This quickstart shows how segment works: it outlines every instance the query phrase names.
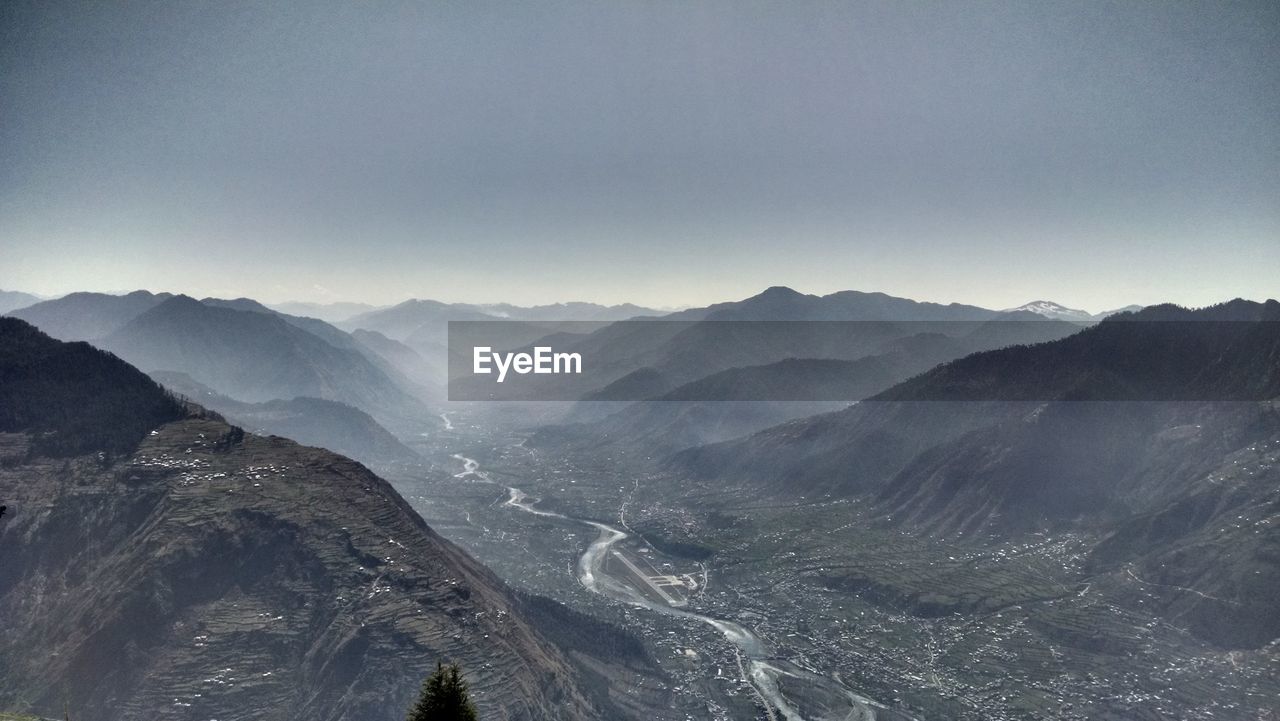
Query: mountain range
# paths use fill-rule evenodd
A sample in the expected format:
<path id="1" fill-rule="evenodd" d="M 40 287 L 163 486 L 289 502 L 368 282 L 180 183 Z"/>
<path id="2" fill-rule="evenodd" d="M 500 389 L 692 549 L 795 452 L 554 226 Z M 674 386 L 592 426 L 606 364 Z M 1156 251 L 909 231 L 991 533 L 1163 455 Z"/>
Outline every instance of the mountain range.
<path id="1" fill-rule="evenodd" d="M 555 346 L 581 352 L 597 368 L 604 368 L 602 379 L 641 365 L 583 397 L 588 401 L 641 401 L 629 405 L 581 403 L 559 428 L 541 428 L 529 442 L 543 448 L 598 445 L 627 446 L 632 438 L 645 438 L 645 454 L 663 453 L 744 435 L 787 420 L 822 412 L 870 396 L 935 365 L 981 350 L 1053 340 L 1078 332 L 1082 326 L 1023 313 L 999 313 L 971 306 L 929 304 L 877 294 L 846 292 L 821 297 L 773 287 L 744 301 L 684 312 L 684 320 L 617 324 Z"/>
<path id="2" fill-rule="evenodd" d="M 139 290 L 124 295 L 84 292 L 78 292 L 11 311 L 7 315 L 25 320 L 55 338 L 66 341 L 92 341 L 107 337 L 141 314 L 173 296 L 167 293 L 156 294 Z"/>
<path id="3" fill-rule="evenodd" d="M 1027 312 L 1036 314 L 1050 319 L 1081 323 L 1095 322 L 1116 314 L 1141 310 L 1143 306 L 1137 305 L 1129 305 L 1121 308 L 1093 314 L 1083 310 L 1069 308 L 1057 303 L 1050 301 L 1039 300 L 1002 311 L 1008 313 Z"/>
<path id="4" fill-rule="evenodd" d="M 336 346 L 276 315 L 203 303 L 184 296 L 175 296 L 144 312 L 113 333 L 98 340 L 98 344 L 144 370 L 170 370 L 182 372 L 217 391 L 237 399 L 252 402 L 307 396 L 344 402 L 366 411 L 384 423 L 401 424 L 430 414 L 421 401 L 358 350 Z"/>
<path id="5" fill-rule="evenodd" d="M 822 296 L 806 295 L 784 287 L 774 287 L 744 300 L 682 311 L 655 319 L 640 318 L 593 328 L 563 327 L 560 331 L 535 340 L 537 325 L 510 324 L 497 327 L 487 345 L 529 351 L 534 345 L 554 347 L 556 351 L 576 352 L 589 361 L 582 376 L 547 377 L 535 387 L 531 383 L 496 388 L 488 378 L 470 375 L 469 358 L 453 359 L 466 373 L 451 380 L 451 395 L 456 398 L 500 397 L 518 399 L 521 392 L 533 393 L 527 398 L 565 400 L 620 397 L 608 385 L 619 381 L 630 386 L 628 374 L 642 372 L 667 391 L 712 374 L 734 368 L 771 364 L 792 358 L 853 360 L 890 351 L 890 344 L 909 336 L 929 333 L 967 335 L 984 322 L 995 320 L 1044 320 L 1036 315 L 1003 314 L 973 306 L 926 303 L 874 293 L 848 291 Z M 1033 337 L 1041 337 L 1051 326 L 1029 328 Z M 1073 324 L 1060 324 L 1061 334 L 1079 329 Z"/>
<path id="6" fill-rule="evenodd" d="M 509 587 L 426 525 L 391 486 L 359 463 L 430 477 L 442 474 L 429 457 L 471 446 L 499 451 L 506 433 L 521 441 L 506 462 L 525 463 L 541 508 L 621 523 L 673 563 L 697 563 L 721 585 L 698 603 L 731 589 L 745 602 L 777 584 L 807 637 L 848 604 L 874 612 L 835 635 L 871 630 L 870 663 L 895 647 L 886 620 L 912 627 L 907 656 L 929 661 L 887 681 L 866 667 L 849 672 L 885 699 L 908 677 L 912 704 L 939 694 L 942 717 L 969 706 L 972 688 L 937 681 L 950 663 L 957 679 L 990 662 L 1021 678 L 998 691 L 1034 700 L 1047 688 L 1098 688 L 1084 670 L 1131 669 L 1116 682 L 1146 689 L 1169 684 L 1158 668 L 1231 663 L 1256 675 L 1280 638 L 1280 535 L 1280 302 L 1233 301 L 1196 310 L 1163 304 L 1092 316 L 1043 301 L 1003 311 L 849 291 L 817 297 L 777 286 L 750 298 L 636 320 L 630 305 L 575 323 L 555 316 L 575 304 L 533 309 L 417 302 L 364 312 L 338 325 L 255 302 L 142 292 L 119 296 L 79 293 L 16 310 L 0 320 L 0 536 L 0 614 L 15 631 L 0 641 L 0 708 L 97 718 L 398 718 L 435 659 L 460 660 L 470 671 L 485 718 L 667 718 L 678 686 L 650 652 L 670 647 Z M 441 379 L 448 320 L 495 320 L 506 312 L 519 342 L 579 351 L 601 370 L 573 404 L 446 404 L 430 386 Z M 440 514 L 438 528 L 509 547 L 506 531 L 484 527 L 498 496 L 475 490 L 479 525 L 454 502 L 423 494 L 430 484 L 402 489 Z M 967 625 L 1004 629 L 1003 615 L 1016 632 L 982 631 L 984 644 L 1019 643 L 1043 655 L 1014 659 L 939 638 Z M 579 542 L 533 511 L 559 553 Z M 1129 701 L 1095 695 L 1103 717 L 1124 717 Z M 1023 566 L 1005 560 L 1030 548 L 1058 549 Z M 781 655 L 803 653 L 769 620 Z M 1055 714 L 1084 719 L 1058 697 Z M 1250 676 L 1246 700 L 1269 685 Z M 1169 647 L 1148 646 L 1154 626 Z"/>
<path id="7" fill-rule="evenodd" d="M 349 404 L 373 416 L 384 425 L 414 427 L 431 414 L 428 405 L 434 396 L 429 384 L 408 377 L 400 368 L 415 370 L 403 354 L 384 358 L 377 349 L 322 321 L 279 313 L 249 299 L 197 301 L 188 297 L 139 291 L 123 296 L 79 292 L 10 313 L 63 340 L 88 340 L 148 371 L 181 373 L 220 395 L 239 402 L 253 403 L 309 397 Z"/>
<path id="8" fill-rule="evenodd" d="M 1267 463 L 1240 466 L 1280 440 L 1280 303 L 1236 301 L 1200 310 L 1159 306 L 1117 316 L 1059 341 L 976 353 L 941 365 L 843 411 L 792 421 L 747 437 L 676 453 L 667 466 L 677 477 L 711 483 L 747 481 L 765 494 L 869 498 L 885 519 L 927 534 L 998 535 L 1083 531 L 1096 538 L 1088 561 L 1097 574 L 1132 571 L 1164 589 L 1154 607 L 1186 619 L 1200 637 L 1225 647 L 1257 647 L 1280 635 L 1280 622 L 1270 603 L 1280 589 L 1279 538 L 1256 530 L 1278 517 L 1276 469 Z"/>
<path id="9" fill-rule="evenodd" d="M 365 303 L 349 302 L 318 303 L 314 302 L 283 302 L 269 305 L 271 309 L 290 315 L 315 318 L 332 323 L 338 323 L 358 314 L 371 312 L 382 307 Z"/>

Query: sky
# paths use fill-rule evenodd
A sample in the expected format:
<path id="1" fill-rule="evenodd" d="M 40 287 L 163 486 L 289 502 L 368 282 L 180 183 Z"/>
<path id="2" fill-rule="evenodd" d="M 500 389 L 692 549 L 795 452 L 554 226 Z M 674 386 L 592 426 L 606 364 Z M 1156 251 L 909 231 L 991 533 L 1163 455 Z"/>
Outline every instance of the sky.
<path id="1" fill-rule="evenodd" d="M 0 288 L 48 294 L 142 288 L 265 300 L 396 302 L 409 297 L 530 304 L 575 300 L 679 307 L 745 297 L 777 284 L 816 294 L 851 289 L 1000 308 L 1042 298 L 1092 310 L 1168 301 L 1198 306 L 1226 299 L 1280 297 L 1280 3 L 1270 2 L 658 2 L 72 2 L 11 0 L 0 5 Z"/>

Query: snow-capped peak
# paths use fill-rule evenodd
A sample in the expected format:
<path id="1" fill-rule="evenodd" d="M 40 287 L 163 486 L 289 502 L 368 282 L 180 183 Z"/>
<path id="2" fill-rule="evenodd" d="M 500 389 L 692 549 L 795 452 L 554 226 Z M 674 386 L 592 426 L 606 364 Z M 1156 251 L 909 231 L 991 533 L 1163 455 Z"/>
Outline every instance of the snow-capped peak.
<path id="1" fill-rule="evenodd" d="M 1077 321 L 1089 321 L 1095 318 L 1092 314 L 1083 310 L 1068 308 L 1052 301 L 1037 300 L 1015 308 L 1008 309 L 1004 312 L 1031 312 L 1054 320 Z"/>

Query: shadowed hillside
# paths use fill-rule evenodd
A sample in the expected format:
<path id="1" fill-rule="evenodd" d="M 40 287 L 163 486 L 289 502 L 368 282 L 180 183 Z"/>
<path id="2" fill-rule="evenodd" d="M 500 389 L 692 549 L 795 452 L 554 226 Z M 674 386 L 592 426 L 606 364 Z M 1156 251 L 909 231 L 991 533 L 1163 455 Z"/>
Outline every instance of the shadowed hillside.
<path id="1" fill-rule="evenodd" d="M 1178 618 L 1200 637 L 1227 648 L 1257 648 L 1280 634 L 1280 620 L 1272 600 L 1280 586 L 1277 539 L 1261 530 L 1276 519 L 1277 468 L 1273 457 L 1280 435 L 1280 303 L 1233 302 L 1197 311 L 1165 306 L 1118 316 L 1063 340 L 975 354 L 941 366 L 847 410 L 790 422 L 739 440 L 687 450 L 674 456 L 669 468 L 680 476 L 721 483 L 744 483 L 781 498 L 804 496 L 868 498 L 885 521 L 933 536 L 990 537 L 1085 532 L 1099 543 L 1089 555 L 1094 572 L 1144 579 L 1147 607 Z"/>
<path id="2" fill-rule="evenodd" d="M 147 432 L 161 424 L 186 416 L 182 403 L 141 372 L 83 342 L 63 343 L 52 339 L 25 322 L 14 318 L 0 318 L 0 432 L 24 431 L 33 435 L 32 451 L 54 457 L 100 451 L 119 453 L 130 451 Z"/>
<path id="3" fill-rule="evenodd" d="M 354 461 L 282 439 L 255 437 L 214 417 L 189 415 L 161 387 L 117 358 L 81 343 L 60 344 L 16 319 L 0 320 L 0 373 L 4 413 L 0 436 L 0 498 L 8 507 L 0 524 L 0 617 L 7 621 L 0 648 L 0 707 L 61 716 L 65 702 L 72 719 L 401 719 L 421 680 L 440 658 L 465 666 L 484 719 L 610 719 L 630 716 L 611 701 L 612 684 L 641 684 L 655 701 L 659 696 L 650 662 L 623 633 L 602 632 L 589 642 L 564 631 L 572 614 L 546 611 L 543 602 L 512 594 L 493 574 L 433 532 L 388 484 Z M 49 445 L 51 435 L 74 434 L 71 441 Z"/>

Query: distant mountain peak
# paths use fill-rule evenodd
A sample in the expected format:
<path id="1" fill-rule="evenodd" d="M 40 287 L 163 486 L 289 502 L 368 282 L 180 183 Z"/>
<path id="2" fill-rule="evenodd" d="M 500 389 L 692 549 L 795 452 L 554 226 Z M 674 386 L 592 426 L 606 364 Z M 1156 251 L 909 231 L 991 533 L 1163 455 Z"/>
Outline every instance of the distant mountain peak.
<path id="1" fill-rule="evenodd" d="M 165 312 L 175 312 L 178 310 L 184 310 L 188 312 L 194 312 L 198 309 L 209 308 L 216 308 L 220 306 L 207 305 L 192 297 L 184 294 L 178 294 L 166 299 L 155 305 L 153 309 L 157 314 L 161 314 Z"/>
<path id="2" fill-rule="evenodd" d="M 41 298 L 33 294 L 17 291 L 8 291 L 0 289 L 0 313 L 6 313 L 12 310 L 23 308 L 40 302 Z"/>
<path id="3" fill-rule="evenodd" d="M 1056 320 L 1079 321 L 1086 321 L 1093 320 L 1096 316 L 1086 311 L 1067 307 L 1053 301 L 1041 300 L 1036 300 L 1018 307 L 1006 309 L 1005 313 L 1022 312 L 1030 312 L 1048 318 Z"/>
<path id="4" fill-rule="evenodd" d="M 768 287 L 755 297 L 760 298 L 794 298 L 803 297 L 806 295 L 786 286 L 777 285 Z"/>
<path id="5" fill-rule="evenodd" d="M 275 312 L 258 301 L 245 297 L 240 297 L 232 299 L 226 299 L 214 297 L 206 297 L 200 301 L 202 304 L 211 306 L 231 308 L 237 310 L 243 310 L 261 313 L 274 314 Z"/>

